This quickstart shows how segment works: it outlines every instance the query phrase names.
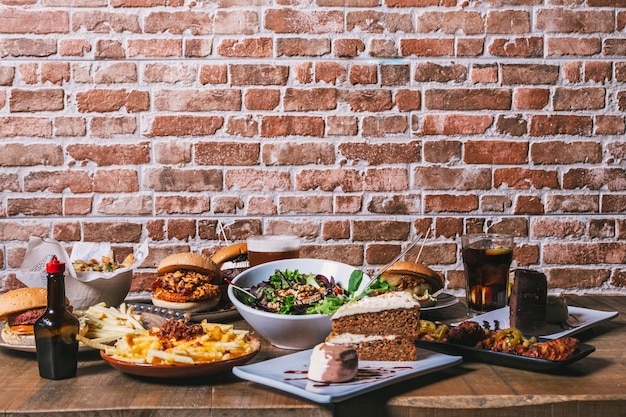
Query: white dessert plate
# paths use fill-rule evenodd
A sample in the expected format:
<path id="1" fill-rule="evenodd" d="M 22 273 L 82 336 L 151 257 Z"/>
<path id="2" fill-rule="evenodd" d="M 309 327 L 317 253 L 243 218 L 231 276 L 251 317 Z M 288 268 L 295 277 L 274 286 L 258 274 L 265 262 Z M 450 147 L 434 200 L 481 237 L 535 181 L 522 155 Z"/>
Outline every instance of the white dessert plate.
<path id="1" fill-rule="evenodd" d="M 546 334 L 540 336 L 546 339 L 556 339 L 560 337 L 573 335 L 581 332 L 602 322 L 610 320 L 618 316 L 618 312 L 614 311 L 602 311 L 572 306 L 568 306 L 570 317 L 568 322 L 571 327 L 564 329 L 560 324 L 548 324 Z M 486 321 L 493 330 L 496 326 L 496 321 L 500 329 L 510 328 L 509 311 L 509 306 L 467 319 L 482 324 Z"/>
<path id="2" fill-rule="evenodd" d="M 462 357 L 443 354 L 422 349 L 418 349 L 418 361 L 405 362 L 359 361 L 359 368 L 357 377 L 353 381 L 342 383 L 323 383 L 311 381 L 307 377 L 311 349 L 257 363 L 243 366 L 237 366 L 233 368 L 233 373 L 240 378 L 293 394 L 320 403 L 328 403 L 339 402 L 358 395 L 389 385 L 462 363 Z"/>
<path id="3" fill-rule="evenodd" d="M 419 311 L 428 311 L 446 308 L 456 304 L 460 301 L 458 298 L 452 295 L 445 293 L 441 293 L 437 298 L 437 302 L 434 306 L 426 307 L 422 307 Z"/>

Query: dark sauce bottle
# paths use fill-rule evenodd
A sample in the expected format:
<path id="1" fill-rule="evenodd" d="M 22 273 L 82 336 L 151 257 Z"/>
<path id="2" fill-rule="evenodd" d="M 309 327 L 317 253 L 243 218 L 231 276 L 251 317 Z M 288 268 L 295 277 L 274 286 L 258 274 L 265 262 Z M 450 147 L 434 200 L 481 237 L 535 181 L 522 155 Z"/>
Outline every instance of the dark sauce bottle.
<path id="1" fill-rule="evenodd" d="M 47 311 L 35 322 L 34 329 L 36 344 L 36 352 L 40 376 L 44 378 L 56 380 L 74 377 L 77 371 L 78 343 L 76 336 L 79 330 L 79 321 L 66 307 L 64 274 L 65 268 L 65 263 L 59 262 L 55 255 L 52 261 L 46 264 L 47 280 Z"/>

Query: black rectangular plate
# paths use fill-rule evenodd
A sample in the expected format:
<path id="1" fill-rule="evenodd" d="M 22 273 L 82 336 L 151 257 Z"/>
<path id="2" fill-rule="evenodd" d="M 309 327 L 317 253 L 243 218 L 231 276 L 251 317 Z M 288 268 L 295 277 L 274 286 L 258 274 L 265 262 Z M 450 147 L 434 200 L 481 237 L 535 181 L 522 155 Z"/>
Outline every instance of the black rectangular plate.
<path id="1" fill-rule="evenodd" d="M 534 358 L 476 348 L 447 343 L 419 340 L 415 342 L 417 347 L 447 354 L 461 356 L 466 360 L 513 368 L 540 372 L 552 370 L 561 367 L 565 366 L 584 358 L 595 351 L 595 347 L 587 344 L 580 343 L 576 352 L 570 357 L 564 360 L 556 361 Z M 547 339 L 540 339 L 540 341 L 547 341 Z"/>

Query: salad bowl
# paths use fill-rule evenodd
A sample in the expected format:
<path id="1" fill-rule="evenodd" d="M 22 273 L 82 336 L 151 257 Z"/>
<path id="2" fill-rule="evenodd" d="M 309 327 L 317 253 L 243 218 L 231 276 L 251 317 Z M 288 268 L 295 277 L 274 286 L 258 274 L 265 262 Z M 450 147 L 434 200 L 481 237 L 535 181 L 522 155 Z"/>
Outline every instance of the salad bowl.
<path id="1" fill-rule="evenodd" d="M 296 258 L 270 262 L 247 269 L 234 278 L 228 289 L 228 297 L 241 315 L 256 332 L 278 348 L 294 350 L 309 349 L 322 342 L 331 331 L 331 313 L 297 314 L 281 314 L 277 312 L 267 311 L 254 307 L 250 298 L 240 291 L 236 287 L 248 289 L 268 281 L 276 272 L 295 271 L 304 274 L 322 275 L 329 281 L 333 281 L 340 287 L 346 290 L 346 295 L 342 302 L 347 302 L 366 287 L 370 279 L 365 273 L 358 281 L 353 277 L 361 275 L 361 271 L 353 266 L 335 261 L 305 258 Z M 352 290 L 348 291 L 349 285 L 353 286 Z"/>

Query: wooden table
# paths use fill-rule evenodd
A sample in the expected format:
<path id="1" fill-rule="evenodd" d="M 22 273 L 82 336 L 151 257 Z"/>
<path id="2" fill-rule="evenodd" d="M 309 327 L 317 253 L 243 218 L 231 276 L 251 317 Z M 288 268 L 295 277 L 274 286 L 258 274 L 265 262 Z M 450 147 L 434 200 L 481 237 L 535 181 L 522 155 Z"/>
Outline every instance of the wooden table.
<path id="1" fill-rule="evenodd" d="M 608 296 L 569 297 L 569 305 L 619 312 L 619 316 L 579 335 L 580 340 L 596 347 L 596 351 L 586 358 L 552 374 L 533 372 L 483 364 L 466 362 L 458 366 L 396 384 L 340 403 L 321 405 L 253 383 L 240 380 L 229 373 L 188 381 L 169 382 L 144 380 L 120 373 L 101 360 L 95 351 L 81 354 L 77 378 L 55 381 L 40 379 L 34 354 L 0 349 L 0 415 L 51 415 L 60 414 L 75 416 L 255 416 L 362 416 L 445 417 L 449 416 L 480 417 L 522 415 L 526 416 L 609 417 L 626 415 L 626 297 Z M 464 306 L 460 304 L 429 314 L 427 318 L 453 322 L 463 317 Z M 253 361 L 260 361 L 289 353 L 264 344 L 263 348 Z M 237 328 L 247 327 L 244 321 L 235 321 Z"/>

